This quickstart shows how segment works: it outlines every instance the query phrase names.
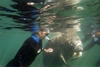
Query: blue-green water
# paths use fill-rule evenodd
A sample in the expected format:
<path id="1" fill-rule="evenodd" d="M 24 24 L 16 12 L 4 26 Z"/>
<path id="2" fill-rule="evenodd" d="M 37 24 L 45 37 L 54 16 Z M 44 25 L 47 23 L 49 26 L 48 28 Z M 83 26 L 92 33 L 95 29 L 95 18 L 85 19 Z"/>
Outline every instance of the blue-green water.
<path id="1" fill-rule="evenodd" d="M 16 18 L 16 16 L 19 17 L 18 10 L 13 8 L 13 7 L 9 6 L 15 4 L 16 2 L 14 2 L 10 0 L 4 0 L 2 1 L 2 0 L 0 0 L 0 67 L 5 67 L 5 66 L 10 60 L 13 59 L 14 56 L 14 57 L 19 48 L 20 48 L 23 43 L 27 38 L 31 36 L 31 31 L 30 32 L 31 24 L 30 23 L 21 23 L 23 21 L 20 22 Z M 61 17 L 70 17 L 71 16 L 75 17 L 75 16 L 77 17 L 80 19 L 79 22 L 81 25 L 80 26 L 81 31 L 77 32 L 77 34 L 81 38 L 82 41 L 85 38 L 85 35 L 87 35 L 87 33 L 89 33 L 89 35 L 88 36 L 86 36 L 86 38 L 87 40 L 85 42 L 83 42 L 83 47 L 87 46 L 91 41 L 92 40 L 92 37 L 87 37 L 92 34 L 90 34 L 95 29 L 97 28 L 100 27 L 100 22 L 99 22 L 99 14 L 100 14 L 99 12 L 99 7 L 100 5 L 98 4 L 99 0 L 97 0 L 95 1 L 95 0 L 92 0 L 90 1 L 90 0 L 87 0 L 86 1 L 84 0 L 84 1 L 81 1 L 79 3 L 74 5 L 74 7 L 72 7 L 73 9 L 68 9 L 68 8 L 66 8 L 67 9 L 61 12 L 61 11 L 50 10 L 53 12 L 56 13 L 56 16 L 58 16 L 58 18 L 60 18 L 60 19 L 55 20 L 56 21 L 54 24 L 49 24 L 48 23 L 46 25 L 49 25 L 50 28 L 54 28 L 54 30 L 53 31 L 52 30 L 49 36 L 50 38 L 53 37 L 55 35 L 54 32 L 58 31 L 57 32 L 63 31 L 61 29 L 65 30 L 64 26 L 65 26 L 65 23 L 63 23 L 64 20 L 63 19 L 61 19 Z M 94 46 L 89 49 L 87 51 L 84 52 L 84 51 L 82 57 L 79 58 L 80 58 L 72 61 L 68 61 L 68 64 L 70 64 L 71 65 L 71 67 L 97 67 L 95 66 L 98 61 L 100 60 L 100 47 L 99 44 L 97 45 L 96 43 Z M 44 67 L 44 65 L 43 65 L 43 58 L 42 57 L 43 57 L 42 51 L 37 57 L 30 67 Z M 47 40 L 45 40 L 43 41 L 43 48 L 45 46 L 45 43 L 47 42 Z M 79 10 L 78 8 L 75 7 L 78 6 L 83 8 L 80 8 Z M 11 12 L 11 10 L 16 12 Z M 64 65 L 62 67 L 67 67 Z M 59 21 L 57 24 L 57 21 Z M 59 21 L 61 19 L 61 21 Z M 6 8 L 6 9 L 3 9 Z M 99 65 L 100 65 L 100 62 Z M 90 5 L 88 6 L 88 5 Z M 7 10 L 7 9 L 9 9 Z M 73 21 L 74 22 L 74 20 Z M 89 38 L 91 38 L 89 39 Z M 94 2 L 94 3 L 93 2 Z M 96 3 L 97 3 L 97 4 Z M 98 5 L 97 4 L 98 4 Z M 71 7 L 70 7 L 71 8 Z M 67 10 L 68 9 L 68 10 Z M 78 9 L 78 10 L 77 10 Z M 17 21 L 16 21 L 17 20 Z M 67 21 L 68 22 L 68 21 Z M 75 21 L 76 22 L 76 21 Z M 19 22 L 19 23 L 18 22 Z M 48 60 L 49 61 L 49 60 Z"/>

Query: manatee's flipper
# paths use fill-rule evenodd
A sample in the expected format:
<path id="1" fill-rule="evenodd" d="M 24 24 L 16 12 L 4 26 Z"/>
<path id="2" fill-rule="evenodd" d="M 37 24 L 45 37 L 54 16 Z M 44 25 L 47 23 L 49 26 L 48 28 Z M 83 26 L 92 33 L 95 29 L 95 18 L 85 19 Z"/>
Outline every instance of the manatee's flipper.
<path id="1" fill-rule="evenodd" d="M 67 63 L 65 59 L 62 54 L 60 56 L 64 63 L 65 64 L 67 65 Z"/>
<path id="2" fill-rule="evenodd" d="M 60 56 L 64 63 L 67 67 L 71 67 L 66 61 L 63 55 L 61 54 Z"/>

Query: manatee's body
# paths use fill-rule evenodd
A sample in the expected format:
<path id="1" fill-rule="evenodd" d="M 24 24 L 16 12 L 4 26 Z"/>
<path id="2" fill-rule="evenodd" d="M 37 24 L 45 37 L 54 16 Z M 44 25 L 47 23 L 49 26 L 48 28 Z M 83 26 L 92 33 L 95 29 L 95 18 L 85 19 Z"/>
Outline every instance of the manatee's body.
<path id="1" fill-rule="evenodd" d="M 59 35 L 52 38 L 51 37 L 51 41 L 49 43 L 48 41 L 45 47 L 47 49 L 48 48 L 52 48 L 53 50 L 53 52 L 49 53 L 44 52 L 43 55 L 43 59 L 44 67 L 61 67 L 64 63 L 65 60 L 65 63 L 71 58 L 74 52 L 81 52 L 83 49 L 82 44 L 80 38 L 75 34 L 65 33 L 60 35 Z M 61 57 L 62 56 L 64 57 Z"/>

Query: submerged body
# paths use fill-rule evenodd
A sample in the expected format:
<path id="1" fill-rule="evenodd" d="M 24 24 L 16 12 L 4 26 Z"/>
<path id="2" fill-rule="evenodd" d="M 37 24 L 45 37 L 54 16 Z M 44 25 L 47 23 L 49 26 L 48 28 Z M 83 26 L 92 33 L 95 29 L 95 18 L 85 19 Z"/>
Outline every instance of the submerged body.
<path id="1" fill-rule="evenodd" d="M 64 64 L 66 64 L 68 66 L 67 62 L 70 58 L 71 59 L 72 56 L 74 56 L 74 59 L 77 58 L 81 57 L 82 55 L 83 48 L 82 43 L 80 39 L 76 34 L 75 34 L 66 33 L 59 35 L 52 38 L 51 37 L 51 41 L 49 43 L 48 41 L 45 47 L 46 49 L 51 48 L 53 49 L 53 52 L 49 53 L 44 52 L 43 55 L 43 57 L 44 67 L 60 67 Z"/>
<path id="2" fill-rule="evenodd" d="M 46 35 L 48 30 L 47 28 L 41 28 L 37 25 L 34 25 L 32 29 L 32 36 L 25 40 L 25 41 L 21 47 L 18 51 L 14 58 L 9 62 L 8 63 L 5 67 L 29 67 L 35 59 L 40 52 L 41 52 L 42 48 L 42 40 L 46 38 L 44 37 L 48 36 Z M 44 49 L 48 52 L 49 50 L 50 49 L 46 50 L 48 49 Z"/>
<path id="3" fill-rule="evenodd" d="M 42 49 L 42 41 L 41 40 L 38 42 L 37 42 L 31 37 L 29 37 L 23 44 L 21 48 L 19 50 L 15 56 L 6 66 L 7 67 L 29 67 L 30 64 L 34 61 L 36 57 L 39 53 L 36 52 L 40 49 Z"/>

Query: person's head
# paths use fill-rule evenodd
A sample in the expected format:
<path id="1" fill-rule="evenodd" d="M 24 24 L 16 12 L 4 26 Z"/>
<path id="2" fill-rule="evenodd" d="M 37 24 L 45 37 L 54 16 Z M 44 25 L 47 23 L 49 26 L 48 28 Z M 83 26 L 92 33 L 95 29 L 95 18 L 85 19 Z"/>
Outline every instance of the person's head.
<path id="1" fill-rule="evenodd" d="M 49 29 L 44 27 L 39 27 L 38 25 L 34 25 L 32 29 L 32 33 L 33 35 L 37 35 L 40 39 L 45 39 L 46 35 L 47 37 L 49 33 Z"/>

